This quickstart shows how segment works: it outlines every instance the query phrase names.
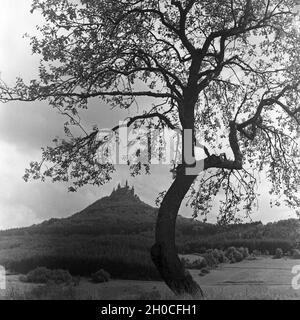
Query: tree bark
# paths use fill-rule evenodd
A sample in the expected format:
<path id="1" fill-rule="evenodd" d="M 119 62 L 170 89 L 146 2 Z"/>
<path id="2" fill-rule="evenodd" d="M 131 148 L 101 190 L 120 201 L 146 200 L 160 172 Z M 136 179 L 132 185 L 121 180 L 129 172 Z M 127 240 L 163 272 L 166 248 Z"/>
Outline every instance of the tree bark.
<path id="1" fill-rule="evenodd" d="M 193 279 L 189 272 L 185 269 L 178 256 L 175 241 L 175 228 L 178 212 L 183 199 L 197 176 L 185 175 L 184 169 L 179 171 L 174 181 L 165 196 L 161 204 L 158 214 L 156 226 L 155 243 L 151 249 L 151 257 L 159 272 L 162 278 L 171 290 L 177 295 L 188 294 L 193 296 L 200 295 L 203 297 L 203 292 L 198 284 Z"/>

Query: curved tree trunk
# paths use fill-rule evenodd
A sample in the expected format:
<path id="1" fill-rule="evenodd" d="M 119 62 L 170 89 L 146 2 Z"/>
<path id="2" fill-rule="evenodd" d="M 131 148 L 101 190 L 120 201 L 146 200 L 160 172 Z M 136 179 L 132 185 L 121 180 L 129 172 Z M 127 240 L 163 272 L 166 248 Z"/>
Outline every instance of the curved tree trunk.
<path id="1" fill-rule="evenodd" d="M 196 176 L 187 175 L 181 170 L 166 194 L 161 204 L 158 214 L 156 226 L 155 243 L 151 249 L 151 253 L 152 259 L 158 270 L 162 278 L 168 286 L 176 295 L 189 294 L 194 296 L 199 294 L 203 297 L 203 292 L 197 283 L 193 279 L 189 272 L 185 269 L 178 256 L 175 244 L 175 228 L 177 215 L 182 201 L 196 177 Z"/>

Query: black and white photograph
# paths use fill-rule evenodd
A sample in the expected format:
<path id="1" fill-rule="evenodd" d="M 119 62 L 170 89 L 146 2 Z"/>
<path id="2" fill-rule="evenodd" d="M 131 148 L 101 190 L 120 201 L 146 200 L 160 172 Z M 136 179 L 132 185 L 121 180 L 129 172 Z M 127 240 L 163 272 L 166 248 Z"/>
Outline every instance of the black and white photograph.
<path id="1" fill-rule="evenodd" d="M 207 300 L 300 300 L 300 0 L 0 0 L 0 300 L 91 300 L 99 302 L 99 319 L 111 316 L 132 318 L 142 313 L 148 315 L 196 315 Z M 146 300 L 148 308 L 131 307 L 133 302 Z M 123 301 L 120 308 L 113 301 Z"/>

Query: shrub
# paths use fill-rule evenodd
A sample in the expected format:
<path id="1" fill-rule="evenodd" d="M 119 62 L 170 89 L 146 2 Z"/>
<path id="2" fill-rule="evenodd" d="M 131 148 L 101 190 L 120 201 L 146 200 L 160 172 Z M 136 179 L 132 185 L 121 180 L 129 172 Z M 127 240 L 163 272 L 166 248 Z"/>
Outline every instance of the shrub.
<path id="1" fill-rule="evenodd" d="M 212 251 L 209 251 L 202 255 L 202 256 L 205 260 L 207 264 L 207 266 L 212 268 L 217 266 L 219 262 L 214 255 Z"/>
<path id="2" fill-rule="evenodd" d="M 185 268 L 190 269 L 200 269 L 206 267 L 207 267 L 207 263 L 206 259 L 202 257 L 191 262 L 190 260 L 183 257 L 182 256 L 181 261 L 185 267 Z"/>
<path id="3" fill-rule="evenodd" d="M 292 252 L 292 257 L 295 259 L 300 259 L 300 250 L 297 249 L 293 249 Z"/>
<path id="4" fill-rule="evenodd" d="M 20 281 L 23 282 L 27 282 L 27 276 L 25 275 L 20 275 L 19 278 Z"/>
<path id="5" fill-rule="evenodd" d="M 202 268 L 199 274 L 199 276 L 204 276 L 210 273 L 210 270 L 206 268 Z"/>
<path id="6" fill-rule="evenodd" d="M 223 250 L 215 249 L 212 252 L 212 254 L 216 260 L 220 263 L 224 263 L 228 262 L 228 260 Z"/>
<path id="7" fill-rule="evenodd" d="M 242 247 L 247 247 L 251 254 L 254 250 L 258 250 L 261 252 L 265 252 L 267 249 L 271 255 L 274 255 L 276 248 L 281 248 L 285 252 L 295 247 L 295 243 L 288 239 L 254 239 L 249 238 L 249 239 L 244 238 L 238 239 L 221 239 L 217 237 L 212 237 L 209 239 L 201 239 L 188 242 L 189 251 L 184 253 L 200 252 L 200 248 L 206 247 L 207 249 L 212 248 L 225 249 L 233 246 L 237 248 Z M 257 254 L 258 252 L 254 253 Z"/>
<path id="8" fill-rule="evenodd" d="M 68 283 L 72 282 L 73 279 L 69 272 L 61 269 L 51 270 L 45 267 L 39 267 L 35 269 L 30 271 L 26 276 L 22 276 L 20 277 L 20 281 L 26 282 L 37 283 L 45 283 L 52 282 L 56 284 L 64 283 Z"/>
<path id="9" fill-rule="evenodd" d="M 54 270 L 52 270 L 51 278 L 50 280 L 57 284 L 62 283 L 68 283 L 72 282 L 73 278 L 70 273 L 66 270 L 58 269 Z"/>
<path id="10" fill-rule="evenodd" d="M 100 270 L 92 274 L 92 280 L 94 283 L 98 283 L 107 282 L 110 280 L 110 274 L 106 271 L 102 269 L 100 269 Z"/>
<path id="11" fill-rule="evenodd" d="M 203 259 L 198 259 L 192 262 L 192 268 L 190 269 L 200 269 L 206 267 L 207 267 L 207 262 L 205 258 L 201 258 Z"/>
<path id="12" fill-rule="evenodd" d="M 275 254 L 273 258 L 275 259 L 279 259 L 283 257 L 283 250 L 281 248 L 277 248 L 275 252 Z"/>
<path id="13" fill-rule="evenodd" d="M 252 254 L 256 256 L 260 256 L 261 255 L 261 251 L 256 249 L 252 251 Z"/>
<path id="14" fill-rule="evenodd" d="M 231 263 L 234 263 L 239 262 L 243 260 L 243 254 L 234 247 L 229 247 L 225 252 L 226 257 L 228 258 Z"/>
<path id="15" fill-rule="evenodd" d="M 51 278 L 51 270 L 45 267 L 37 267 L 36 269 L 29 271 L 27 275 L 22 277 L 20 277 L 20 281 L 36 283 L 47 283 Z"/>
<path id="16" fill-rule="evenodd" d="M 241 247 L 237 249 L 242 255 L 244 260 L 246 258 L 249 256 L 249 252 L 248 248 L 242 247 Z"/>

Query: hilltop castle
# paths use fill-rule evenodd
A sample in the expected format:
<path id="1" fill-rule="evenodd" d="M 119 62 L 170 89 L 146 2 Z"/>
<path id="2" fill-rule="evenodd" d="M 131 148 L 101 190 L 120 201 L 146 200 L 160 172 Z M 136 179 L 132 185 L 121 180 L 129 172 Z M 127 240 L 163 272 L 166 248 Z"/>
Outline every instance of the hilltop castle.
<path id="1" fill-rule="evenodd" d="M 124 187 L 122 187 L 120 183 L 118 184 L 117 188 L 114 188 L 111 194 L 111 196 L 117 195 L 118 196 L 125 196 L 138 197 L 135 194 L 134 187 L 132 186 L 131 188 L 128 184 L 128 182 L 127 179 Z"/>

